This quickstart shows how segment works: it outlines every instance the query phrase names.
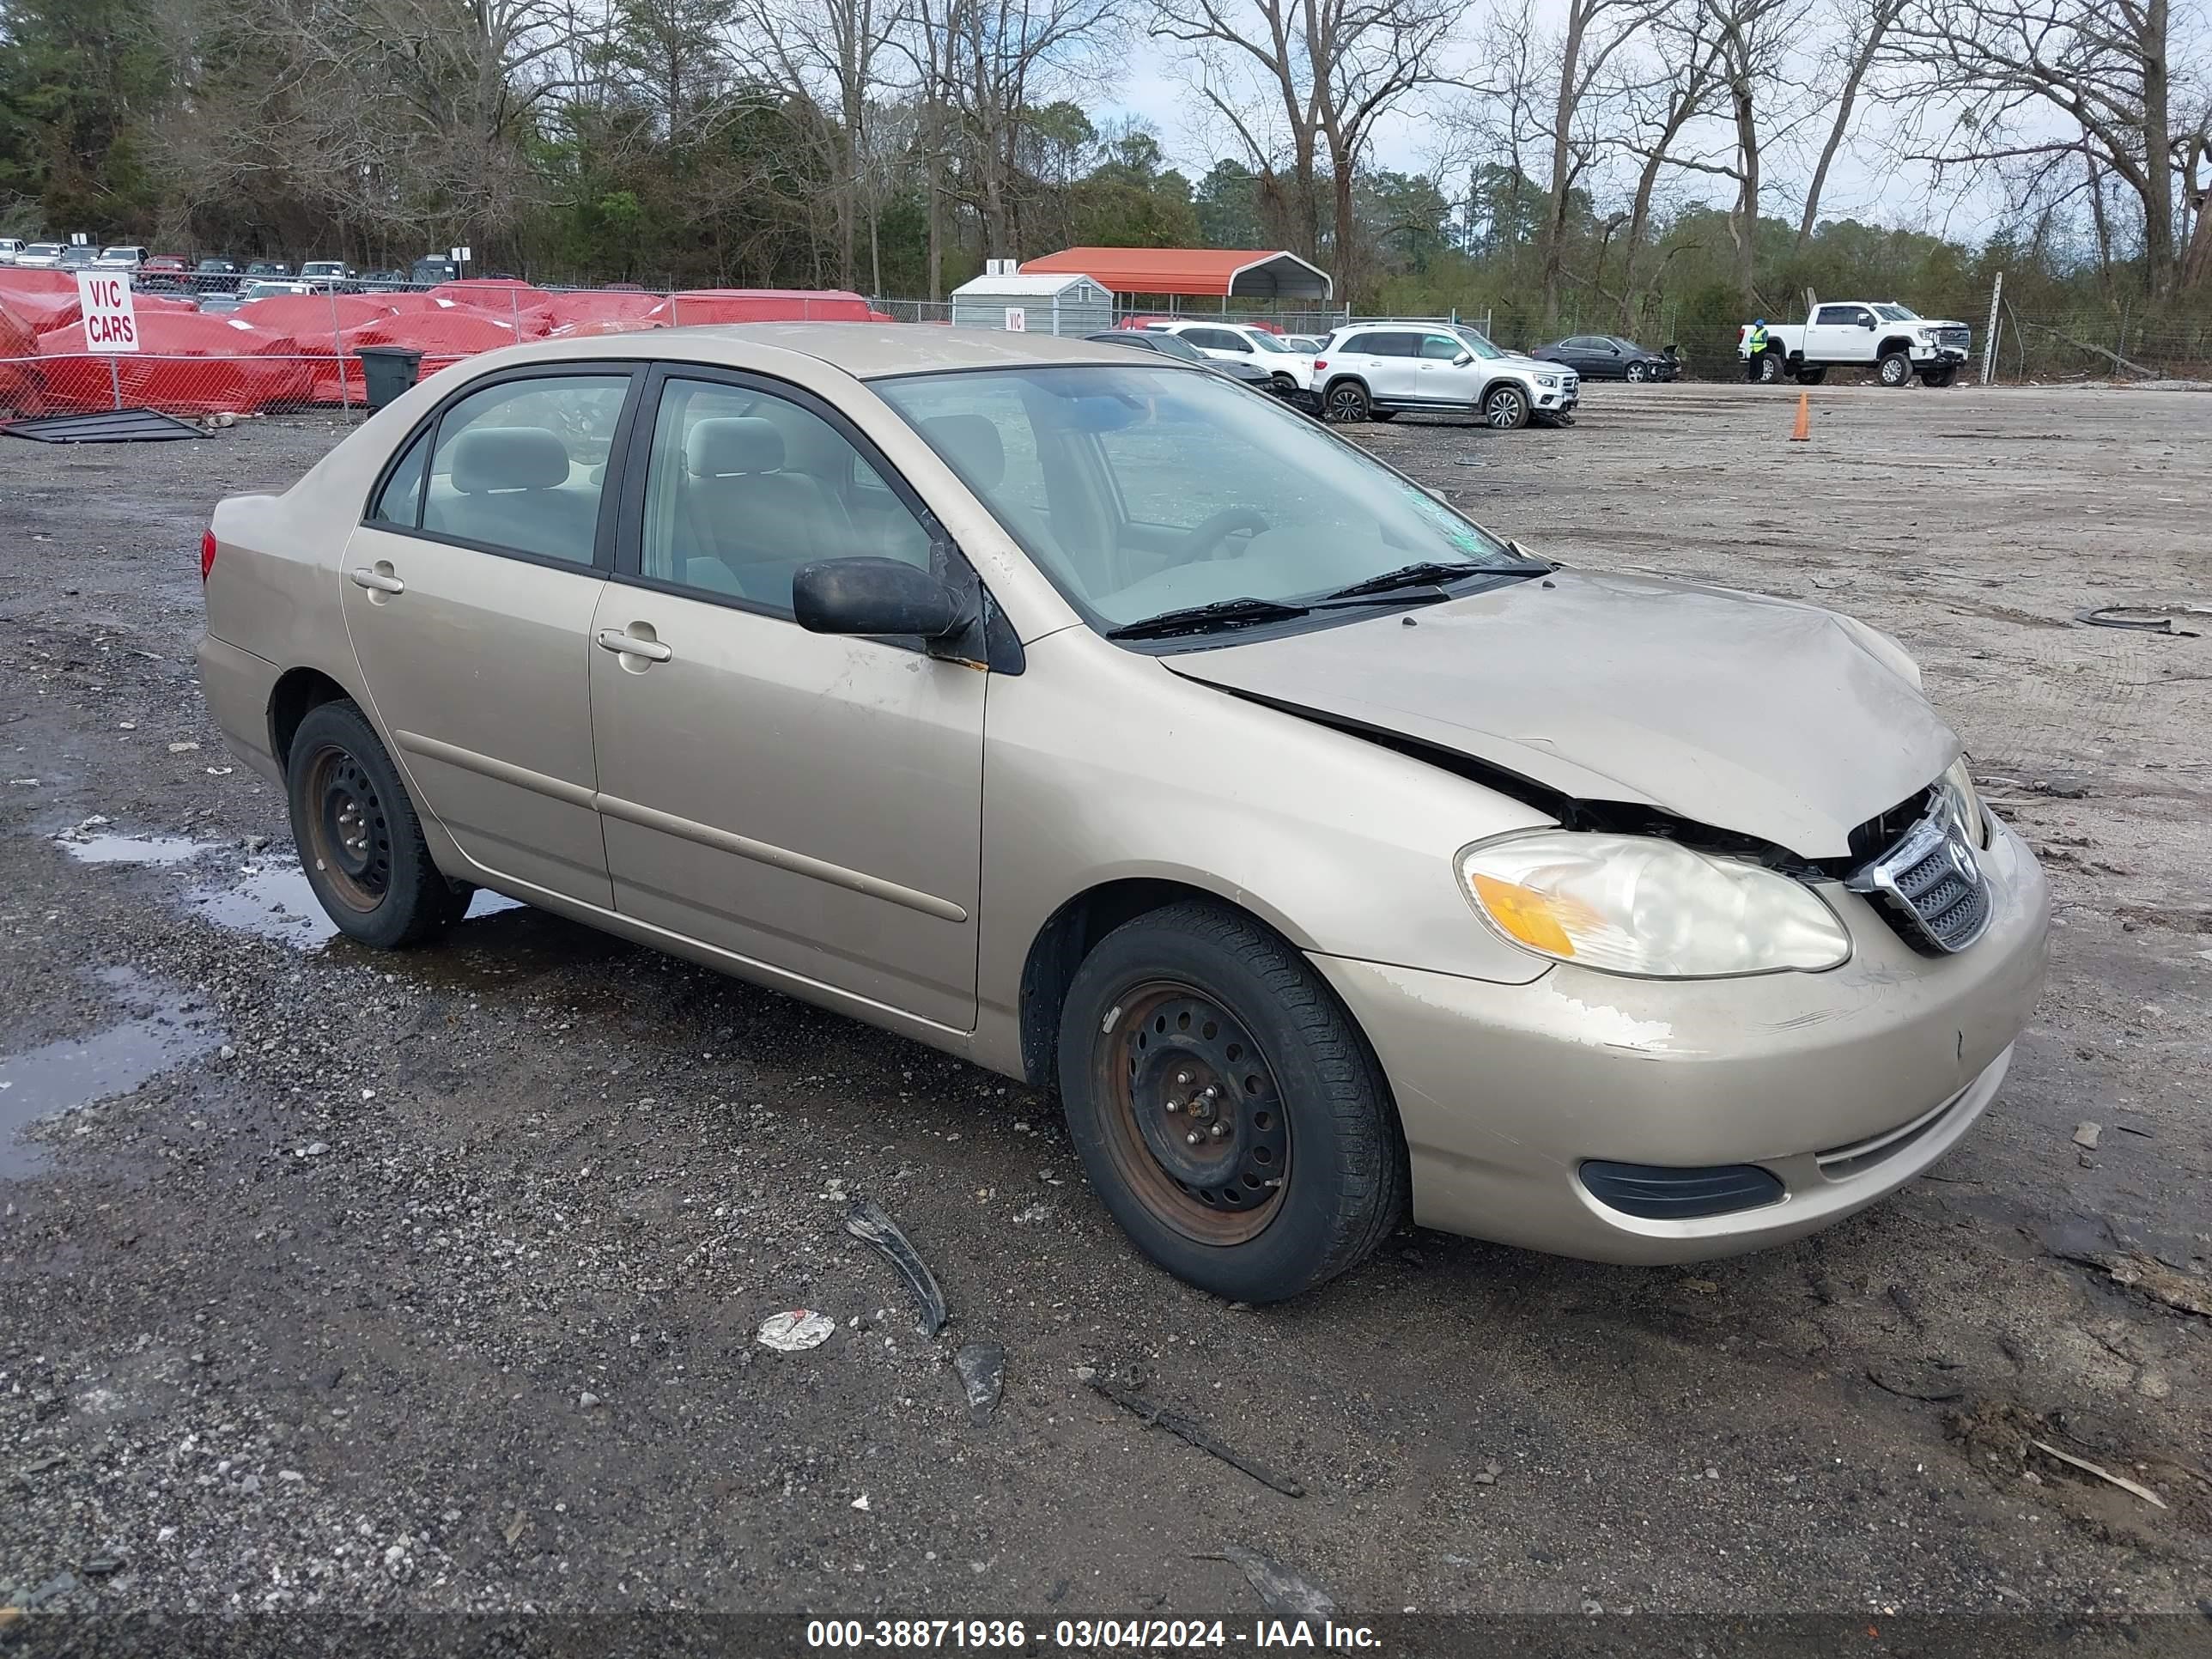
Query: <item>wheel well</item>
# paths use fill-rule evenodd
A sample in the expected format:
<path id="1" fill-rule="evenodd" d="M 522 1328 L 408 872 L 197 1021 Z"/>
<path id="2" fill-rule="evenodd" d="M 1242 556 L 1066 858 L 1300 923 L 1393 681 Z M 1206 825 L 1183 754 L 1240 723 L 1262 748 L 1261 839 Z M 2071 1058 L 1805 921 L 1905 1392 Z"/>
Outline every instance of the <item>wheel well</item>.
<path id="1" fill-rule="evenodd" d="M 1358 386 L 1363 396 L 1370 396 L 1367 386 L 1361 376 L 1352 374 L 1341 374 L 1329 377 L 1325 384 L 1323 393 L 1324 397 L 1341 385 L 1349 384 Z"/>
<path id="2" fill-rule="evenodd" d="M 1112 930 L 1139 916 L 1182 902 L 1200 901 L 1234 910 L 1261 928 L 1275 931 L 1264 919 L 1204 888 L 1164 878 L 1132 878 L 1107 883 L 1082 893 L 1062 905 L 1044 924 L 1031 944 L 1023 971 L 1019 993 L 1020 1044 L 1025 1079 L 1033 1086 L 1051 1091 L 1056 1086 L 1058 1034 L 1063 1003 L 1082 961 Z"/>
<path id="3" fill-rule="evenodd" d="M 1494 392 L 1501 387 L 1510 387 L 1519 394 L 1524 401 L 1533 404 L 1534 399 L 1529 388 L 1517 379 L 1510 376 L 1499 376 L 1485 385 L 1476 401 L 1478 404 L 1486 402 Z"/>
<path id="4" fill-rule="evenodd" d="M 1909 337 L 1891 337 L 1883 340 L 1877 349 L 1877 360 L 1895 352 L 1902 352 L 1909 355 L 1912 343 Z"/>
<path id="5" fill-rule="evenodd" d="M 289 747 L 301 721 L 313 708 L 326 702 L 350 700 L 350 692 L 329 676 L 312 668 L 295 668 L 282 675 L 270 696 L 269 715 L 271 751 L 281 768 L 288 764 Z"/>

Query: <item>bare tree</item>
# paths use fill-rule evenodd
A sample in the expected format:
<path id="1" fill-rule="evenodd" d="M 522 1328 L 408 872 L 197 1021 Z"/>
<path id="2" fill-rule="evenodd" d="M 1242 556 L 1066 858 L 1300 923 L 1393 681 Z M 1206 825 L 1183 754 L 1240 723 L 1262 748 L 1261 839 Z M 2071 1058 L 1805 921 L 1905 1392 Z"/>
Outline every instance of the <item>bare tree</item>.
<path id="1" fill-rule="evenodd" d="M 835 222 L 841 283 L 848 289 L 859 286 L 858 248 L 863 219 L 873 237 L 871 151 L 867 130 L 872 99 L 881 95 L 890 43 L 906 22 L 902 0 L 744 0 L 750 54 L 761 73 L 796 95 L 791 107 L 796 124 L 823 160 Z"/>
<path id="2" fill-rule="evenodd" d="M 1908 0 L 1891 32 L 1903 70 L 1900 93 L 1947 101 L 1958 113 L 1944 142 L 1916 155 L 1947 169 L 2009 169 L 2017 188 L 2060 198 L 2090 190 L 2093 177 L 2107 177 L 2125 191 L 2140 218 L 2144 270 L 2150 292 L 2161 297 L 2177 291 L 2183 268 L 2177 257 L 2177 177 L 2193 173 L 2193 161 L 2177 149 L 2173 106 L 2172 19 L 2169 0 Z"/>
<path id="3" fill-rule="evenodd" d="M 1807 189 L 1793 250 L 1801 254 L 1817 222 L 1818 211 L 1833 161 L 1850 133 L 1858 94 L 1871 69 L 1879 59 L 1887 36 L 1906 0 L 1838 0 L 1835 19 L 1838 51 L 1833 66 L 1842 73 L 1826 137 Z"/>
<path id="4" fill-rule="evenodd" d="M 1719 70 L 1735 139 L 1731 161 L 1719 171 L 1737 181 L 1737 195 L 1729 214 L 1739 304 L 1747 311 L 1759 308 L 1757 283 L 1757 242 L 1764 155 L 1767 139 L 1790 125 L 1791 89 L 1781 72 L 1782 61 L 1796 43 L 1808 9 L 1802 0 L 1704 0 L 1717 46 Z"/>
<path id="5" fill-rule="evenodd" d="M 1671 167 L 1711 173 L 1718 165 L 1706 155 L 1681 152 L 1692 130 L 1711 113 L 1720 89 L 1718 27 L 1701 0 L 1692 3 L 1670 7 L 1653 18 L 1651 72 L 1624 88 L 1625 148 L 1639 163 L 1626 236 L 1620 305 L 1621 329 L 1636 333 L 1646 296 L 1667 256 L 1648 275 L 1640 266 L 1661 177 Z"/>
<path id="6" fill-rule="evenodd" d="M 1443 79 L 1440 51 L 1459 13 L 1455 0 L 1154 0 L 1152 33 L 1180 46 L 1187 73 L 1201 97 L 1234 134 L 1259 177 L 1263 210 L 1293 251 L 1310 258 L 1322 255 L 1323 212 L 1318 167 L 1326 149 L 1330 176 L 1328 200 L 1332 262 L 1340 287 L 1350 293 L 1359 279 L 1358 241 L 1353 231 L 1355 182 L 1380 122 L 1414 89 Z"/>
<path id="7" fill-rule="evenodd" d="M 1616 55 L 1627 50 L 1650 24 L 1653 9 L 1650 0 L 1566 0 L 1566 13 L 1553 52 L 1553 78 L 1548 124 L 1551 163 L 1546 216 L 1539 236 L 1542 314 L 1547 330 L 1556 324 L 1571 191 L 1582 173 L 1595 162 L 1609 137 L 1613 123 L 1596 117 L 1595 95 L 1607 82 L 1607 70 Z M 1518 27 L 1528 27 L 1528 14 L 1524 9 Z"/>

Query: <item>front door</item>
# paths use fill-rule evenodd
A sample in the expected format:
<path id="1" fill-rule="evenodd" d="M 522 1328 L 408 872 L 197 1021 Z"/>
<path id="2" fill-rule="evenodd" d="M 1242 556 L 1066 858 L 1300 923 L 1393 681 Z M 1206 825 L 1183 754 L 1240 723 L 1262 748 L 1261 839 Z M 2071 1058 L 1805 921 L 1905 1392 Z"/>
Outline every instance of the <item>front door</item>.
<path id="1" fill-rule="evenodd" d="M 1413 367 L 1414 396 L 1422 403 L 1470 407 L 1478 400 L 1482 388 L 1483 375 L 1467 344 L 1455 335 L 1432 330 L 1419 336 Z"/>
<path id="2" fill-rule="evenodd" d="M 894 557 L 928 567 L 937 556 L 919 504 L 882 459 L 825 407 L 794 390 L 740 375 L 682 369 L 655 374 L 625 485 L 617 573 L 599 599 L 589 654 L 601 817 L 617 912 L 793 977 L 961 1031 L 974 1026 L 985 672 L 927 655 L 917 642 L 810 635 L 792 620 L 791 578 L 801 564 L 847 556 Z"/>
<path id="3" fill-rule="evenodd" d="M 416 436 L 381 482 L 367 519 L 349 539 L 341 577 L 343 617 L 372 710 L 418 803 L 446 827 L 470 860 L 513 881 L 605 908 L 611 897 L 597 811 L 589 688 L 590 628 L 613 556 L 613 505 L 602 484 L 634 381 L 626 368 L 562 367 L 560 371 L 501 375 L 453 401 Z"/>

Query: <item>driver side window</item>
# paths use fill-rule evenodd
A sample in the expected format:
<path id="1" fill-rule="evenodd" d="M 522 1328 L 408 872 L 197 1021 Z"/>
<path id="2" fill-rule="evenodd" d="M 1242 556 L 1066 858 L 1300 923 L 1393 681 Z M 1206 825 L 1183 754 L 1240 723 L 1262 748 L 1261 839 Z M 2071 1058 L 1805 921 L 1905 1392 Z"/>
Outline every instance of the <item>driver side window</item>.
<path id="1" fill-rule="evenodd" d="M 741 385 L 671 377 L 660 394 L 649 456 L 640 554 L 641 575 L 711 598 L 735 600 L 788 616 L 793 574 L 810 562 L 863 556 L 886 557 L 928 568 L 931 542 L 925 527 L 841 430 L 799 404 Z"/>
<path id="2" fill-rule="evenodd" d="M 1438 334 L 1429 334 L 1422 337 L 1419 355 L 1423 359 L 1451 362 L 1467 351 L 1464 344 L 1453 337 Z"/>

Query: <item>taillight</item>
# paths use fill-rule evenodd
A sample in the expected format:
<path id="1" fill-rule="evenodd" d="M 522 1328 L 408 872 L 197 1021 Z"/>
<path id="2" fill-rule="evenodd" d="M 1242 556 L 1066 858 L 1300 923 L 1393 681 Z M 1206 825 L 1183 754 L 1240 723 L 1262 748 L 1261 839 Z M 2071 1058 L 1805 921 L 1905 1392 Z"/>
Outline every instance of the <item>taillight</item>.
<path id="1" fill-rule="evenodd" d="M 204 534 L 200 549 L 200 574 L 204 584 L 208 580 L 216 558 L 218 544 L 211 526 Z"/>
<path id="2" fill-rule="evenodd" d="M 1325 369 L 1328 366 L 1327 360 L 1316 357 L 1313 362 L 1313 368 L 1317 371 Z"/>

